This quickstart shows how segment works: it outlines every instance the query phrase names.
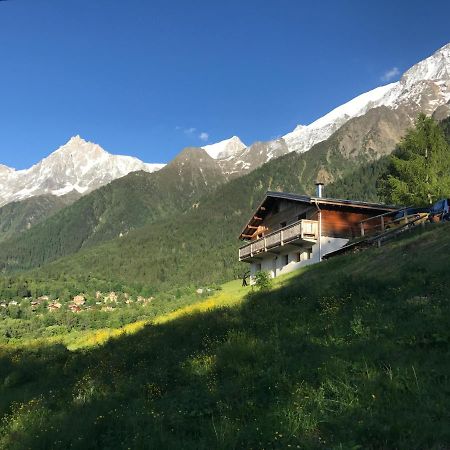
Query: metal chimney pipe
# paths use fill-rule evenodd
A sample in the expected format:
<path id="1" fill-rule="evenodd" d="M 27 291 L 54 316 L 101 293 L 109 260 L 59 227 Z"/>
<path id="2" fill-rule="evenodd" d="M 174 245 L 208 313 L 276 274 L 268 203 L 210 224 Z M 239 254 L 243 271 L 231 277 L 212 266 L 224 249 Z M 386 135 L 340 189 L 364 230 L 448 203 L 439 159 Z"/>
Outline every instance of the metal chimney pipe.
<path id="1" fill-rule="evenodd" d="M 324 183 L 318 182 L 315 183 L 316 187 L 316 197 L 318 198 L 322 198 L 323 196 L 323 191 Z"/>

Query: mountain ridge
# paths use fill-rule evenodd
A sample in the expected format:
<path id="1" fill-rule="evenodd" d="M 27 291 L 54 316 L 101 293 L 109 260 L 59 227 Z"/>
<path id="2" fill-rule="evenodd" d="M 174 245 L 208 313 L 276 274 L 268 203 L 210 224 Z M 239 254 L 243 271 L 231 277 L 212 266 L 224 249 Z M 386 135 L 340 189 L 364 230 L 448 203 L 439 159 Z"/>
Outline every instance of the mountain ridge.
<path id="1" fill-rule="evenodd" d="M 237 136 L 215 143 L 196 148 L 198 153 L 205 152 L 211 159 L 209 167 L 227 178 L 237 177 L 256 169 L 266 162 L 291 152 L 301 153 L 317 149 L 317 145 L 326 141 L 348 123 L 352 123 L 346 130 L 352 129 L 353 135 L 341 133 L 342 142 L 335 145 L 349 156 L 358 157 L 369 149 L 374 159 L 392 150 L 419 113 L 436 114 L 442 119 L 450 114 L 450 43 L 440 48 L 430 56 L 414 65 L 401 76 L 400 80 L 361 94 L 307 125 L 298 125 L 294 130 L 275 140 L 253 143 L 247 147 Z M 73 191 L 83 195 L 131 172 L 141 170 L 148 172 L 160 170 L 164 164 L 148 164 L 129 156 L 110 155 L 99 146 L 75 136 L 50 155 L 29 169 L 17 171 L 0 164 L 0 207 L 10 202 L 41 195 L 63 195 Z M 386 125 L 394 117 L 395 129 L 387 125 L 379 126 L 383 121 Z M 357 147 L 362 145 L 366 147 L 358 152 Z M 192 158 L 196 159 L 195 152 L 191 150 Z M 380 118 L 374 122 L 374 114 Z"/>
<path id="2" fill-rule="evenodd" d="M 5 176 L 0 179 L 0 206 L 4 205 L 13 201 L 17 201 L 36 196 L 49 195 L 61 196 L 73 192 L 85 194 L 129 173 L 140 170 L 148 172 L 153 172 L 161 169 L 165 165 L 159 164 L 147 164 L 131 156 L 113 155 L 107 152 L 100 145 L 84 140 L 78 135 L 71 138 L 68 142 L 28 169 L 16 170 L 0 165 L 0 175 Z"/>

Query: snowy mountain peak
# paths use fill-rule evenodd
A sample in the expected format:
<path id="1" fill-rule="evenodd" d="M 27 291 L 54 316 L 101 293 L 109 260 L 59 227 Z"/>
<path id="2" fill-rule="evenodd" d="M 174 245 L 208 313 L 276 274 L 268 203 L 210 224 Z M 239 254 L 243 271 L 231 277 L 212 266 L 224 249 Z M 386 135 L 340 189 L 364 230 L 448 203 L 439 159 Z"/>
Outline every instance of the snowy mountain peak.
<path id="1" fill-rule="evenodd" d="M 202 147 L 213 159 L 223 159 L 235 156 L 243 151 L 247 146 L 236 136 L 232 136 L 231 138 L 221 141 L 220 142 Z"/>
<path id="2" fill-rule="evenodd" d="M 376 88 L 360 95 L 347 102 L 306 126 L 299 125 L 291 132 L 283 136 L 290 151 L 305 152 L 317 143 L 325 140 L 350 119 L 363 115 L 369 110 L 376 107 L 383 106 L 395 109 L 401 106 L 407 107 L 412 115 L 422 112 L 430 114 L 439 106 L 446 103 L 450 100 L 450 43 L 437 50 L 434 54 L 413 66 L 403 74 L 400 81 Z"/>
<path id="3" fill-rule="evenodd" d="M 108 155 L 110 154 L 97 144 L 91 142 L 84 139 L 78 135 L 70 138 L 65 144 L 61 146 L 54 152 L 48 157 L 50 157 L 56 154 L 71 154 L 71 155 L 79 153 L 82 154 L 91 154 L 91 157 L 95 157 L 101 155 Z"/>
<path id="4" fill-rule="evenodd" d="M 64 145 L 77 144 L 85 144 L 87 141 L 80 137 L 80 135 L 76 135 L 76 136 L 71 137 L 67 143 Z"/>
<path id="5" fill-rule="evenodd" d="M 445 79 L 450 80 L 450 43 L 437 50 L 434 54 L 418 63 L 405 72 L 400 81 L 409 86 L 419 81 L 428 80 L 438 81 Z"/>
<path id="6" fill-rule="evenodd" d="M 134 157 L 114 155 L 110 154 L 97 144 L 85 140 L 78 136 L 74 136 L 65 144 L 35 165 L 26 170 L 14 171 L 4 166 L 0 166 L 0 206 L 10 202 L 20 200 L 38 195 L 49 194 L 60 196 L 73 191 L 83 194 L 98 188 L 116 179 L 124 176 L 131 172 L 138 171 L 154 172 L 162 168 L 165 164 L 147 164 Z"/>
<path id="7" fill-rule="evenodd" d="M 14 172 L 14 169 L 11 168 L 7 166 L 0 164 L 0 175 L 6 174 L 9 173 Z"/>

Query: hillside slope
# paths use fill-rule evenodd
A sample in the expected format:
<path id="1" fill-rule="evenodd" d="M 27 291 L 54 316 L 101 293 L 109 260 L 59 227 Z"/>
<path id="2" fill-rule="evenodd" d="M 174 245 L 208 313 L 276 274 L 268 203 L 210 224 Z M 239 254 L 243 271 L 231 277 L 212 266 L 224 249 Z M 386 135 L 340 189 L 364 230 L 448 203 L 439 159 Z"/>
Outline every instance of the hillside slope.
<path id="1" fill-rule="evenodd" d="M 80 195 L 74 194 L 68 194 L 61 197 L 50 195 L 37 196 L 17 202 L 13 202 L 1 207 L 0 208 L 0 242 L 7 240 L 14 237 L 18 234 L 29 229 L 33 226 L 45 220 L 63 208 L 69 205 L 78 199 Z"/>
<path id="2" fill-rule="evenodd" d="M 76 448 L 130 448 L 204 449 L 217 448 L 388 449 L 442 449 L 450 446 L 450 389 L 448 347 L 450 340 L 450 307 L 445 280 L 449 279 L 450 225 L 437 224 L 408 235 L 388 246 L 314 265 L 279 280 L 272 292 L 251 295 L 241 306 L 182 316 L 146 328 L 134 335 L 119 338 L 102 347 L 71 353 L 61 346 L 43 347 L 13 352 L 3 348 L 0 363 L 0 413 L 3 417 L 0 430 L 0 447 L 12 449 L 33 448 Z"/>
<path id="3" fill-rule="evenodd" d="M 189 208 L 198 201 L 203 194 L 214 189 L 226 179 L 204 150 L 187 148 L 169 164 L 156 173 L 134 172 L 92 192 L 30 229 L 0 244 L 1 271 L 6 268 L 19 269 L 39 266 L 44 263 L 75 252 L 103 241 L 125 235 L 132 230 L 170 214 L 176 214 Z"/>

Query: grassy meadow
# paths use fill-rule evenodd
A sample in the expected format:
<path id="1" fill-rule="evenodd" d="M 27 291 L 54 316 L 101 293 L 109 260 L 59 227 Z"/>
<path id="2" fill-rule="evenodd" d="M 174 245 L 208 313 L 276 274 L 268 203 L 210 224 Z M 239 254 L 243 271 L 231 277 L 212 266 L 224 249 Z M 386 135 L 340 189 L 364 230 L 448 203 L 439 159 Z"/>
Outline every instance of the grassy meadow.
<path id="1" fill-rule="evenodd" d="M 0 348 L 0 448 L 11 449 L 154 449 L 286 449 L 444 449 L 450 447 L 450 310 L 448 288 L 450 269 L 450 225 L 440 223 L 416 231 L 384 247 L 333 259 L 277 279 L 269 292 L 256 292 L 233 281 L 208 298 L 157 317 L 148 323 L 139 322 L 116 329 L 88 331 L 77 340 L 41 341 L 31 345 Z"/>

